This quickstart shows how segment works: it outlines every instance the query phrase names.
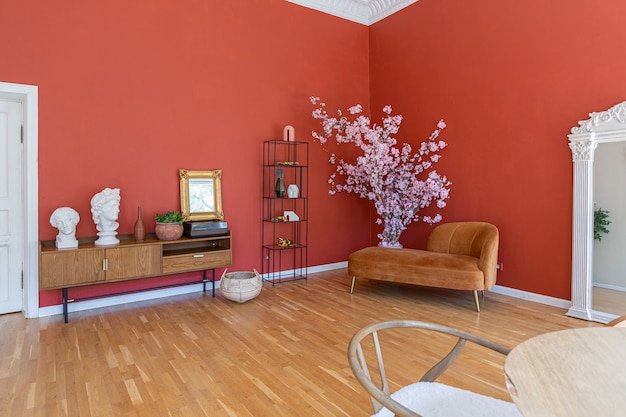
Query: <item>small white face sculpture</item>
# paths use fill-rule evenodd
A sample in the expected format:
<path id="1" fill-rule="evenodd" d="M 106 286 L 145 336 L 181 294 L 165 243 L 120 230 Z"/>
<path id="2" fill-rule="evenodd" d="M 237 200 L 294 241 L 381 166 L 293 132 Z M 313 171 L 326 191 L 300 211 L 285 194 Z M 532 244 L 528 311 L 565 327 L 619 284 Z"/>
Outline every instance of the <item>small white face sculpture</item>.
<path id="1" fill-rule="evenodd" d="M 57 228 L 59 232 L 56 238 L 56 247 L 60 249 L 71 248 L 78 248 L 78 242 L 75 236 L 76 227 L 80 219 L 79 213 L 69 207 L 60 207 L 53 212 L 50 218 L 50 223 L 53 227 Z"/>
<path id="2" fill-rule="evenodd" d="M 119 188 L 113 189 L 107 188 L 92 197 L 91 204 L 91 209 L 94 222 L 98 231 L 99 238 L 94 243 L 99 246 L 114 245 L 119 243 L 119 239 L 116 238 L 117 233 L 116 231 L 119 226 L 117 221 L 118 217 L 121 198 Z"/>

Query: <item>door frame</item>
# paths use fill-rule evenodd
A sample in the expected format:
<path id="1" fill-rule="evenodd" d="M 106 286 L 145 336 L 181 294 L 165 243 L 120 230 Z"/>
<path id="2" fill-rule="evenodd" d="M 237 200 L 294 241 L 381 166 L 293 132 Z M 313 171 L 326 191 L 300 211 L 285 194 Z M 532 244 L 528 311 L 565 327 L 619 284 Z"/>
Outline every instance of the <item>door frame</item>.
<path id="1" fill-rule="evenodd" d="M 39 316 L 39 264 L 38 201 L 38 86 L 0 82 L 0 99 L 17 101 L 23 104 L 23 170 L 22 174 L 23 222 L 24 247 L 23 252 L 23 290 L 22 311 L 27 318 L 34 318 Z"/>

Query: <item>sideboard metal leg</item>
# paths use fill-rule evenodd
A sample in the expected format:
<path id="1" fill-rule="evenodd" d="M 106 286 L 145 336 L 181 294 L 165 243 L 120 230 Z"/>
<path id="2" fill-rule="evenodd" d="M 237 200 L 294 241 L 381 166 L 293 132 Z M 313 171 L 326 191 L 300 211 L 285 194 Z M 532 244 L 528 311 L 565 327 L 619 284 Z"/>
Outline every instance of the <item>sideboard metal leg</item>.
<path id="1" fill-rule="evenodd" d="M 64 321 L 64 323 L 68 324 L 68 288 L 62 288 L 63 311 Z"/>

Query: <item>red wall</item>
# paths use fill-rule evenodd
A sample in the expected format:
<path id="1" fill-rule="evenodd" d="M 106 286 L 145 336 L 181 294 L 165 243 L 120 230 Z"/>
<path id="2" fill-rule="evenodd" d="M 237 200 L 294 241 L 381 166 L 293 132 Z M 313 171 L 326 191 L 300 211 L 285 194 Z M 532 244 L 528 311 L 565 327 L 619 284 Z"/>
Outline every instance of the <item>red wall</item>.
<path id="1" fill-rule="evenodd" d="M 569 300 L 571 285 L 572 161 L 567 136 L 570 130 L 591 111 L 602 111 L 626 99 L 626 56 L 621 53 L 626 32 L 626 2 L 619 0 L 568 0 L 509 2 L 494 0 L 421 0 L 415 4 L 372 26 L 370 31 L 371 103 L 373 109 L 379 109 L 388 102 L 405 117 L 400 138 L 409 143 L 425 138 L 440 117 L 449 124 L 442 136 L 450 145 L 444 152 L 438 169 L 454 182 L 449 204 L 444 213 L 444 221 L 476 219 L 495 223 L 501 231 L 500 257 L 505 269 L 499 275 L 498 284 Z M 406 245 L 423 244 L 429 226 L 415 225 L 400 240 Z"/>
<path id="2" fill-rule="evenodd" d="M 4 39 L 0 81 L 39 85 L 39 218 L 40 240 L 53 239 L 57 231 L 49 223 L 50 214 L 59 206 L 71 206 L 81 214 L 76 236 L 93 236 L 96 232 L 90 212 L 90 197 L 107 187 L 121 188 L 120 234 L 130 234 L 140 205 L 149 233 L 154 230 L 154 213 L 180 209 L 178 169 L 206 170 L 223 169 L 222 194 L 225 215 L 233 234 L 233 270 L 260 269 L 261 213 L 261 152 L 263 140 L 282 138 L 283 127 L 289 123 L 296 128 L 296 140 L 309 140 L 314 124 L 308 97 L 315 94 L 342 105 L 354 100 L 367 102 L 369 92 L 367 27 L 280 0 L 181 1 L 73 0 L 45 2 L 26 0 L 0 2 L 0 37 Z M 369 208 L 357 199 L 328 196 L 326 178 L 330 168 L 321 149 L 311 146 L 309 266 L 344 261 L 350 252 L 369 244 Z M 137 282 L 77 289 L 74 296 L 131 288 Z M 41 291 L 40 306 L 60 304 L 60 291 Z M 169 277 L 168 282 L 186 277 Z"/>
<path id="3" fill-rule="evenodd" d="M 237 0 L 121 1 L 69 0 L 62 2 L 21 1 L 0 2 L 0 36 L 5 39 L 0 81 L 39 85 L 39 238 L 53 239 L 57 231 L 48 223 L 51 212 L 59 206 L 71 206 L 81 213 L 78 237 L 96 235 L 88 201 L 104 187 L 120 187 L 122 196 L 119 233 L 130 233 L 140 204 L 150 232 L 154 213 L 179 208 L 178 169 L 223 169 L 223 206 L 234 239 L 233 270 L 260 268 L 260 158 L 262 141 L 281 137 L 284 125 L 295 125 L 297 140 L 310 140 L 310 131 L 318 127 L 310 116 L 309 95 L 319 95 L 332 107 L 344 108 L 359 102 L 377 112 L 387 103 L 405 117 L 398 139 L 416 144 L 427 136 L 441 117 L 449 124 L 442 136 L 450 143 L 438 168 L 455 183 L 444 221 L 475 219 L 494 222 L 501 229 L 501 285 L 567 299 L 570 293 L 572 165 L 567 140 L 568 130 L 591 111 L 605 110 L 626 97 L 625 58 L 620 52 L 626 28 L 621 21 L 626 12 L 623 0 L 593 0 L 510 3 L 493 0 L 422 0 L 371 26 L 360 25 L 281 0 Z M 352 251 L 376 241 L 377 229 L 367 204 L 351 195 L 328 196 L 326 180 L 331 169 L 324 151 L 311 142 L 309 266 L 344 261 Z M 430 227 L 420 224 L 411 226 L 401 240 L 407 247 L 422 247 Z M 59 291 L 41 292 L 41 306 L 60 303 Z M 102 285 L 82 290 L 91 294 L 111 290 Z"/>

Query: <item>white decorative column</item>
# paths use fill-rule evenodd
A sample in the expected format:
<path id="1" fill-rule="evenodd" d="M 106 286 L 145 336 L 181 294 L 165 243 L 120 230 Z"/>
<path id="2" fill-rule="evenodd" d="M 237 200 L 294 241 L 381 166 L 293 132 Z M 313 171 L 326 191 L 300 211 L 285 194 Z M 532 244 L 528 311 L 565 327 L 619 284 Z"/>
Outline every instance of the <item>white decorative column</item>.
<path id="1" fill-rule="evenodd" d="M 568 137 L 570 141 L 569 145 L 573 156 L 573 231 L 572 254 L 572 306 L 566 313 L 570 316 L 590 320 L 608 322 L 614 315 L 593 310 L 592 305 L 593 265 L 593 220 L 594 215 L 593 180 L 593 166 L 595 149 L 599 143 L 626 141 L 626 102 L 622 102 L 603 112 L 594 112 L 589 114 L 590 119 L 579 121 L 579 126 L 573 127 Z"/>
<path id="2" fill-rule="evenodd" d="M 593 155 L 597 146 L 597 142 L 590 142 L 588 134 L 578 139 L 583 141 L 575 141 L 574 135 L 569 135 L 571 141 L 570 146 L 573 155 L 574 173 L 573 224 L 572 257 L 572 305 L 566 315 L 591 320 L 592 301 L 593 257 Z"/>

